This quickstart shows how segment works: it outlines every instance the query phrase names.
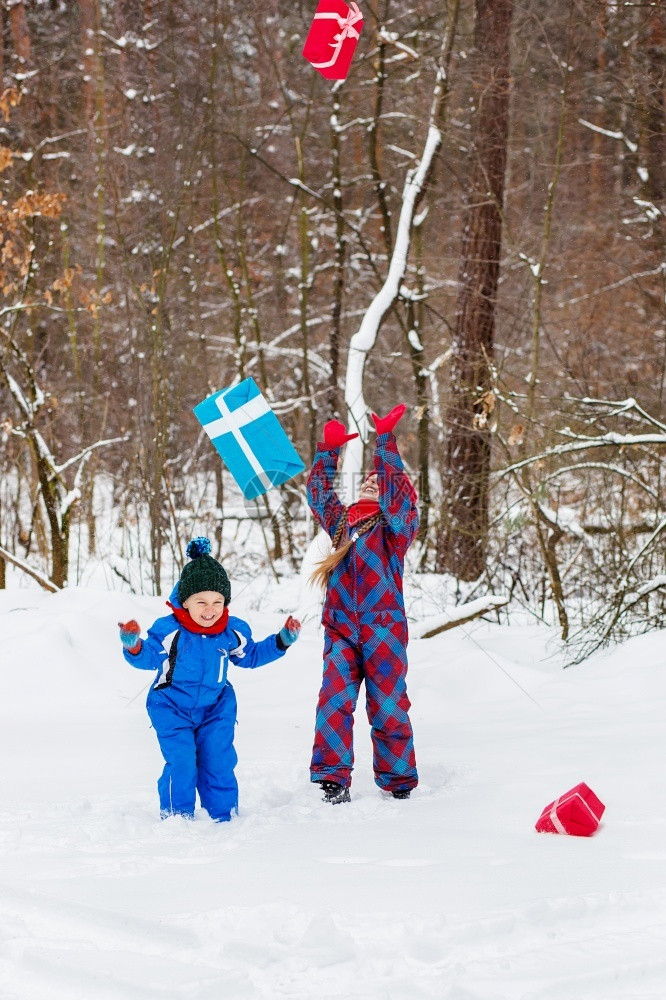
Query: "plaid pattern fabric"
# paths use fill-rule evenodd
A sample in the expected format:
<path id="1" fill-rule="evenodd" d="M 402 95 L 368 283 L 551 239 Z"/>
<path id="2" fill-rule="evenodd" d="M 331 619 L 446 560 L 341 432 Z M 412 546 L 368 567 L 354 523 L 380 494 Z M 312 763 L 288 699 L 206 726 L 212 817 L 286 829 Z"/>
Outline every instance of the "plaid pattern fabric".
<path id="1" fill-rule="evenodd" d="M 415 489 L 406 475 L 393 433 L 377 435 L 374 458 L 379 488 L 379 503 L 382 514 L 381 522 L 358 539 L 347 556 L 333 571 L 329 579 L 323 617 L 329 610 L 356 611 L 369 621 L 377 614 L 387 610 L 398 610 L 405 614 L 402 587 L 405 554 L 418 529 L 418 518 Z M 319 523 L 332 538 L 345 508 L 333 487 L 340 449 L 328 449 L 318 446 L 314 464 L 309 476 L 307 488 L 309 506 Z"/>
<path id="2" fill-rule="evenodd" d="M 388 792 L 414 788 L 418 782 L 406 684 L 407 627 L 402 589 L 404 556 L 419 527 L 415 490 L 406 475 L 393 433 L 377 435 L 374 459 L 379 488 L 380 521 L 374 528 L 359 536 L 343 560 L 334 568 L 328 582 L 322 620 L 325 626 L 324 673 L 317 708 L 311 771 L 312 781 L 332 780 L 348 787 L 353 767 L 353 717 L 362 681 L 366 686 L 366 708 L 371 730 L 375 782 Z M 308 499 L 315 518 L 332 538 L 345 509 L 333 486 L 340 451 L 319 446 L 308 482 Z"/>
<path id="3" fill-rule="evenodd" d="M 341 619 L 327 625 L 325 632 L 324 675 L 317 707 L 311 774 L 312 781 L 332 780 L 349 787 L 354 763 L 353 744 L 353 717 L 362 681 L 366 684 L 366 710 L 371 729 L 374 777 L 378 786 L 389 791 L 415 788 L 418 782 L 412 729 L 408 714 L 410 704 L 406 689 L 406 660 L 407 626 L 405 621 L 386 613 L 371 624 L 359 624 Z"/>

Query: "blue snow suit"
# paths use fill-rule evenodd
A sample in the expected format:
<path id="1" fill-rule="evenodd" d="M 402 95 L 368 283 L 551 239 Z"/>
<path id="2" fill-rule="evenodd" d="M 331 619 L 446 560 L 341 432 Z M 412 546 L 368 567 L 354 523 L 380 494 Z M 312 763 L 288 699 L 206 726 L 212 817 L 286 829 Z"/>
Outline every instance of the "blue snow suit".
<path id="1" fill-rule="evenodd" d="M 156 620 L 150 628 L 139 652 L 133 655 L 124 649 L 125 659 L 135 668 L 158 671 L 148 694 L 146 706 L 166 764 L 157 784 L 162 818 L 176 813 L 193 818 L 197 790 L 203 808 L 217 821 L 227 821 L 238 807 L 238 787 L 234 772 L 237 756 L 233 743 L 236 720 L 236 695 L 226 676 L 229 662 L 248 668 L 255 668 L 282 657 L 286 651 L 275 634 L 255 643 L 248 622 L 230 615 L 225 631 L 217 634 L 202 634 L 190 631 L 178 621 L 173 613 Z M 173 607 L 180 607 L 176 587 L 169 598 Z"/>

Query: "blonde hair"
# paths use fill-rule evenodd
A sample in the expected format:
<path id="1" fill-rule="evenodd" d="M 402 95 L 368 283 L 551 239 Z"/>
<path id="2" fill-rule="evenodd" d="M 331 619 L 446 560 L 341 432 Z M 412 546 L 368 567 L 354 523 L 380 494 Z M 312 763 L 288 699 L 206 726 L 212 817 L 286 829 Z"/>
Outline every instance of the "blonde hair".
<path id="1" fill-rule="evenodd" d="M 376 514 L 358 527 L 347 540 L 340 545 L 340 540 L 347 525 L 348 513 L 346 510 L 341 517 L 332 540 L 333 549 L 331 553 L 318 562 L 311 576 L 309 581 L 312 586 L 319 586 L 326 589 L 330 575 L 335 568 L 344 558 L 357 538 L 373 528 L 381 520 L 381 513 Z"/>

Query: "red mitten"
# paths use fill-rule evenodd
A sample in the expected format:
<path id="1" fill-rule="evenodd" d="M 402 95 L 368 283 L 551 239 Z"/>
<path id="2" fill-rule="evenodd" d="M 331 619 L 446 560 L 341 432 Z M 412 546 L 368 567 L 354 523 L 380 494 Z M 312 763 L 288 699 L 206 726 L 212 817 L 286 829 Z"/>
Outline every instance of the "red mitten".
<path id="1" fill-rule="evenodd" d="M 328 448 L 336 448 L 340 447 L 349 441 L 359 436 L 357 433 L 347 434 L 344 426 L 340 421 L 332 420 L 325 424 L 324 429 L 324 445 Z"/>
<path id="2" fill-rule="evenodd" d="M 280 638 L 284 646 L 287 647 L 294 643 L 298 639 L 301 629 L 301 623 L 296 619 L 290 615 L 279 633 Z"/>
<path id="3" fill-rule="evenodd" d="M 140 627 L 136 620 L 131 620 L 126 623 L 118 623 L 120 631 L 120 638 L 124 648 L 130 653 L 134 654 L 138 653 L 141 648 Z"/>
<path id="4" fill-rule="evenodd" d="M 372 413 L 372 419 L 374 423 L 377 435 L 393 431 L 395 427 L 406 411 L 406 404 L 399 404 L 387 415 L 383 418 L 379 417 L 374 413 Z"/>

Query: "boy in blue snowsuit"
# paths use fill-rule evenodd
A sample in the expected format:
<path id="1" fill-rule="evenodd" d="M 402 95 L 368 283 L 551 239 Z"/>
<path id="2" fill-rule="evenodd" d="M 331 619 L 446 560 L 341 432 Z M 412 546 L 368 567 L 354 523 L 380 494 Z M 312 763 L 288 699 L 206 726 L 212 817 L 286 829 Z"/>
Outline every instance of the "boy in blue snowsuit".
<path id="1" fill-rule="evenodd" d="M 179 814 L 193 819 L 196 790 L 203 806 L 215 821 L 228 821 L 238 806 L 238 787 L 234 772 L 237 757 L 233 742 L 236 719 L 236 696 L 227 678 L 228 662 L 251 669 L 281 658 L 300 633 L 300 623 L 290 616 L 279 632 L 255 643 L 248 622 L 229 615 L 230 583 L 224 568 L 210 554 L 210 541 L 199 537 L 188 544 L 187 554 L 191 561 L 186 564 L 167 604 L 172 613 L 160 618 L 149 628 L 147 640 L 141 640 L 138 622 L 118 623 L 125 659 L 135 668 L 158 671 L 147 697 L 147 709 L 166 763 L 158 784 L 161 818 Z"/>

